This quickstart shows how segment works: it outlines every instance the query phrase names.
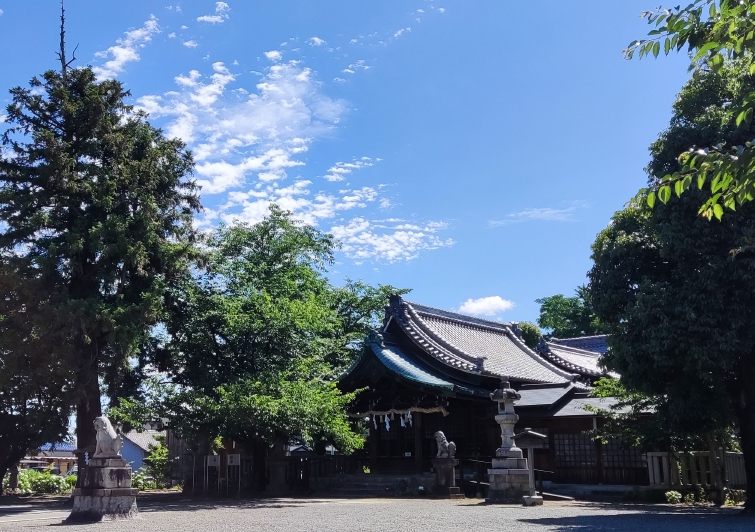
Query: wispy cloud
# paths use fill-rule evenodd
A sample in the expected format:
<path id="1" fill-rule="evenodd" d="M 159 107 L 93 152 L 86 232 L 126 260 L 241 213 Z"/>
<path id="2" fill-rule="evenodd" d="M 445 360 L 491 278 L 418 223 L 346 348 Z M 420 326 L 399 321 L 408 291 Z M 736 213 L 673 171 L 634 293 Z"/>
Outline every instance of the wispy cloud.
<path id="1" fill-rule="evenodd" d="M 393 34 L 394 38 L 397 38 L 401 36 L 404 32 L 411 32 L 411 28 L 409 27 L 405 28 L 400 29 Z"/>
<path id="2" fill-rule="evenodd" d="M 363 157 L 360 159 L 355 159 L 351 162 L 338 162 L 329 169 L 324 177 L 328 181 L 334 182 L 345 180 L 345 176 L 352 173 L 354 170 L 358 170 L 366 167 L 370 167 L 374 165 L 374 163 L 372 159 L 368 157 Z"/>
<path id="3" fill-rule="evenodd" d="M 326 42 L 326 41 L 316 36 L 314 36 L 307 40 L 310 46 L 320 46 L 327 43 Z"/>
<path id="4" fill-rule="evenodd" d="M 370 68 L 370 66 L 366 65 L 364 60 L 359 60 L 351 64 L 346 68 L 341 71 L 345 73 L 354 74 L 358 69 L 366 70 Z"/>
<path id="5" fill-rule="evenodd" d="M 216 24 L 222 23 L 229 18 L 228 12 L 230 11 L 230 6 L 225 2 L 220 1 L 216 2 L 215 15 L 207 15 L 201 16 L 196 19 L 199 22 L 205 22 L 209 23 Z"/>
<path id="6" fill-rule="evenodd" d="M 509 214 L 504 219 L 492 220 L 488 223 L 492 227 L 497 227 L 533 221 L 571 222 L 575 220 L 574 215 L 578 209 L 586 207 L 586 203 L 582 201 L 575 201 L 569 207 L 560 209 L 551 207 L 541 208 L 531 208 Z"/>
<path id="7" fill-rule="evenodd" d="M 422 225 L 406 223 L 402 220 L 370 221 L 362 217 L 355 217 L 346 224 L 333 226 L 330 231 L 340 242 L 344 253 L 358 264 L 375 259 L 392 263 L 396 262 L 414 260 L 422 252 L 454 245 L 453 239 L 443 239 L 436 234 L 447 227 L 443 222 L 432 222 Z"/>
<path id="8" fill-rule="evenodd" d="M 1 17 L 4 13 L 2 9 L 0 9 L 0 15 Z"/>
<path id="9" fill-rule="evenodd" d="M 266 58 L 272 61 L 280 61 L 282 58 L 282 54 L 281 52 L 276 50 L 271 50 L 273 51 L 263 52 L 266 57 Z"/>
<path id="10" fill-rule="evenodd" d="M 499 296 L 491 296 L 475 299 L 468 299 L 460 306 L 459 311 L 463 313 L 480 316 L 495 316 L 509 310 L 515 306 L 514 302 L 504 299 Z"/>
<path id="11" fill-rule="evenodd" d="M 183 46 L 190 48 L 196 48 L 198 45 L 198 43 L 194 40 L 183 41 Z"/>
<path id="12" fill-rule="evenodd" d="M 94 56 L 101 58 L 112 58 L 101 65 L 94 66 L 93 70 L 98 79 L 113 78 L 124 70 L 126 63 L 137 61 L 140 59 L 139 50 L 152 40 L 152 36 L 161 31 L 156 17 L 153 14 L 144 24 L 141 28 L 136 29 L 125 32 L 124 37 L 117 40 L 115 45 L 110 47 L 106 50 L 98 52 Z"/>

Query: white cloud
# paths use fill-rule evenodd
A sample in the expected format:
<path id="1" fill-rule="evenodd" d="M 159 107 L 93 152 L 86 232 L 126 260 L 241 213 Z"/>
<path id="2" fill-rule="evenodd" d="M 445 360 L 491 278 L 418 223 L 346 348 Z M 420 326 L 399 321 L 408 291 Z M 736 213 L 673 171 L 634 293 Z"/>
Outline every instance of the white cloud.
<path id="1" fill-rule="evenodd" d="M 511 301 L 504 299 L 499 296 L 490 296 L 477 299 L 469 299 L 460 306 L 459 312 L 480 316 L 494 316 L 509 310 L 516 305 Z"/>
<path id="2" fill-rule="evenodd" d="M 401 29 L 400 29 L 394 33 L 393 37 L 397 38 L 402 35 L 405 31 L 407 32 L 411 32 L 411 28 L 409 27 Z"/>
<path id="3" fill-rule="evenodd" d="M 282 54 L 281 52 L 276 50 L 271 50 L 273 51 L 264 52 L 264 54 L 267 58 L 268 59 L 272 61 L 280 61 L 282 58 Z"/>
<path id="4" fill-rule="evenodd" d="M 158 19 L 152 15 L 144 24 L 141 28 L 135 29 L 125 32 L 124 37 L 120 38 L 116 41 L 117 44 L 95 54 L 96 57 L 105 58 L 111 58 L 102 65 L 94 66 L 92 70 L 99 79 L 109 78 L 113 78 L 124 70 L 126 63 L 140 60 L 139 49 L 151 41 L 153 35 L 161 31 L 158 23 Z"/>
<path id="5" fill-rule="evenodd" d="M 452 245 L 453 240 L 441 238 L 446 225 L 438 222 L 371 221 L 365 210 L 377 210 L 388 205 L 381 196 L 382 186 L 339 187 L 321 179 L 318 185 L 298 174 L 306 169 L 304 156 L 312 143 L 329 135 L 349 108 L 346 102 L 330 97 L 323 92 L 325 86 L 317 80 L 314 72 L 297 61 L 275 63 L 258 72 L 259 78 L 244 77 L 220 62 L 213 63 L 211 75 L 193 69 L 175 77 L 176 90 L 157 95 L 147 95 L 137 101 L 139 107 L 151 114 L 150 120 L 161 125 L 168 137 L 181 137 L 192 150 L 196 163 L 195 173 L 205 205 L 211 205 L 196 222 L 198 229 L 210 228 L 219 221 L 257 223 L 266 216 L 271 204 L 277 204 L 300 220 L 334 234 L 342 241 L 345 255 L 360 263 L 370 260 L 391 262 L 411 260 L 424 251 Z M 352 172 L 375 164 L 380 159 L 362 157 L 333 164 L 326 174 L 340 179 Z M 207 196 L 218 198 L 208 202 Z"/>
<path id="6" fill-rule="evenodd" d="M 324 177 L 326 180 L 332 182 L 345 180 L 345 175 L 352 173 L 353 170 L 358 170 L 366 167 L 370 167 L 374 165 L 371 158 L 367 157 L 363 157 L 360 159 L 355 159 L 351 162 L 338 162 L 329 169 Z"/>
<path id="7" fill-rule="evenodd" d="M 0 124 L 5 123 L 7 119 L 7 115 L 3 114 L 0 114 Z"/>
<path id="8" fill-rule="evenodd" d="M 342 70 L 342 72 L 346 73 L 355 74 L 356 70 L 361 69 L 366 70 L 370 68 L 370 66 L 366 65 L 364 60 L 358 60 L 357 62 L 350 64 L 347 68 Z"/>
<path id="9" fill-rule="evenodd" d="M 307 41 L 310 45 L 311 46 L 320 46 L 327 43 L 326 42 L 326 41 L 318 37 L 314 36 L 307 40 Z"/>
<path id="10" fill-rule="evenodd" d="M 438 10 L 440 13 L 444 13 L 445 12 L 445 8 L 438 8 Z"/>
<path id="11" fill-rule="evenodd" d="M 586 203 L 582 201 L 575 201 L 567 208 L 560 209 L 547 207 L 548 208 L 532 208 L 509 214 L 505 218 L 497 220 L 491 220 L 488 224 L 492 227 L 496 227 L 532 221 L 544 221 L 567 222 L 574 221 L 574 213 L 580 208 L 586 207 Z"/>
<path id="12" fill-rule="evenodd" d="M 4 13 L 2 9 L 0 9 L 0 15 L 1 17 Z"/>
<path id="13" fill-rule="evenodd" d="M 195 40 L 184 41 L 183 44 L 184 46 L 190 48 L 195 48 L 199 45 L 198 44 Z"/>
<path id="14" fill-rule="evenodd" d="M 184 25 L 183 26 L 182 24 L 181 29 L 188 29 L 188 26 Z"/>
<path id="15" fill-rule="evenodd" d="M 201 16 L 196 19 L 199 22 L 206 22 L 214 24 L 222 23 L 229 18 L 228 12 L 230 11 L 230 7 L 226 2 L 218 1 L 216 4 L 215 15 L 207 15 Z"/>
<path id="16" fill-rule="evenodd" d="M 341 250 L 350 258 L 359 264 L 369 260 L 377 260 L 389 262 L 407 261 L 418 257 L 421 252 L 450 246 L 455 243 L 450 239 L 443 240 L 435 234 L 438 230 L 446 228 L 445 224 L 439 223 L 429 223 L 422 226 L 410 224 L 398 223 L 394 220 L 378 221 L 372 222 L 362 217 L 356 217 L 345 224 L 333 226 L 330 231 L 342 244 Z"/>
<path id="17" fill-rule="evenodd" d="M 417 12 L 420 13 L 425 13 L 425 10 L 421 9 L 418 9 Z"/>
<path id="18" fill-rule="evenodd" d="M 343 83 L 347 81 L 346 79 L 339 77 L 335 77 L 333 80 L 334 82 L 339 83 Z"/>
<path id="19" fill-rule="evenodd" d="M 176 38 L 176 33 L 174 32 L 172 32 L 167 36 L 172 39 L 172 38 Z"/>

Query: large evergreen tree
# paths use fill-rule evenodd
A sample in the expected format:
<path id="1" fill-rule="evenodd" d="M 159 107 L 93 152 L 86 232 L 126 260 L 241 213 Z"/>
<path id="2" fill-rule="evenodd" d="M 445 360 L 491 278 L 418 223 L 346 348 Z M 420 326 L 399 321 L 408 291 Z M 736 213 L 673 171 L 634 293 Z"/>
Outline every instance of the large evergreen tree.
<path id="1" fill-rule="evenodd" d="M 93 418 L 101 413 L 100 381 L 115 396 L 119 372 L 113 368 L 123 368 L 162 313 L 164 292 L 184 268 L 184 257 L 191 252 L 192 216 L 200 207 L 191 176 L 193 161 L 180 140 L 169 140 L 147 122 L 146 116 L 125 103 L 129 95 L 117 80 L 97 81 L 90 68 L 68 69 L 63 53 L 61 71 L 49 71 L 31 80 L 29 87 L 11 89 L 12 102 L 7 107 L 7 128 L 2 137 L 3 150 L 0 160 L 0 267 L 11 276 L 30 282 L 45 294 L 56 294 L 45 311 L 67 332 L 67 345 L 51 346 L 51 353 L 75 373 L 73 388 L 79 449 L 92 451 L 94 444 Z"/>
<path id="2" fill-rule="evenodd" d="M 714 437 L 733 425 L 739 433 L 749 481 L 747 511 L 755 509 L 755 386 L 755 251 L 745 247 L 755 236 L 755 203 L 747 203 L 718 222 L 710 222 L 696 215 L 706 191 L 693 191 L 651 210 L 644 201 L 635 201 L 614 216 L 609 227 L 600 233 L 593 247 L 594 266 L 589 274 L 590 292 L 596 314 L 609 328 L 611 349 L 603 359 L 607 367 L 621 374 L 621 382 L 629 392 L 646 398 L 666 431 L 675 434 L 682 440 L 698 436 L 715 448 Z M 669 129 L 651 146 L 652 160 L 648 167 L 651 185 L 667 172 L 679 169 L 676 153 L 687 143 L 704 144 L 720 138 L 736 143 L 755 136 L 755 128 L 738 124 L 725 110 L 755 89 L 755 80 L 741 64 L 729 64 L 716 73 L 701 73 L 687 84 L 678 97 Z M 732 255 L 729 250 L 743 248 L 742 252 Z"/>

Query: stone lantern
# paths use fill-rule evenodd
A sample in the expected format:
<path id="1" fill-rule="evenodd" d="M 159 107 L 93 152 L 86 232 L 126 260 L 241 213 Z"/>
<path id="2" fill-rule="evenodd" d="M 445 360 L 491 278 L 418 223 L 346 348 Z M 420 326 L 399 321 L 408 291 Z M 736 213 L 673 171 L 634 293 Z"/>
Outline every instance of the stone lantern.
<path id="1" fill-rule="evenodd" d="M 501 384 L 501 388 L 490 394 L 490 399 L 498 403 L 498 413 L 495 418 L 501 428 L 501 446 L 496 451 L 496 456 L 492 461 L 492 469 L 488 469 L 489 479 L 489 493 L 486 502 L 493 503 L 523 503 L 527 505 L 542 504 L 541 498 L 537 501 L 532 500 L 529 468 L 521 450 L 517 447 L 514 438 L 514 427 L 519 418 L 514 412 L 514 402 L 521 398 L 520 394 L 511 387 L 508 379 L 504 377 Z"/>

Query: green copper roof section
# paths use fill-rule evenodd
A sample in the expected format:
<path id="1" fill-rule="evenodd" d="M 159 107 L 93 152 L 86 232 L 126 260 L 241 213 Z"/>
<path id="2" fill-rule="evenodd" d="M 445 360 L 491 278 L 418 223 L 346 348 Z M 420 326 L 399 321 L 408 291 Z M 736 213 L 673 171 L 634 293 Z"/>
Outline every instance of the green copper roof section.
<path id="1" fill-rule="evenodd" d="M 370 347 L 375 355 L 386 368 L 402 377 L 428 386 L 453 390 L 455 386 L 451 383 L 435 376 L 418 366 L 396 347 L 392 346 L 382 346 L 375 342 L 369 342 Z"/>

